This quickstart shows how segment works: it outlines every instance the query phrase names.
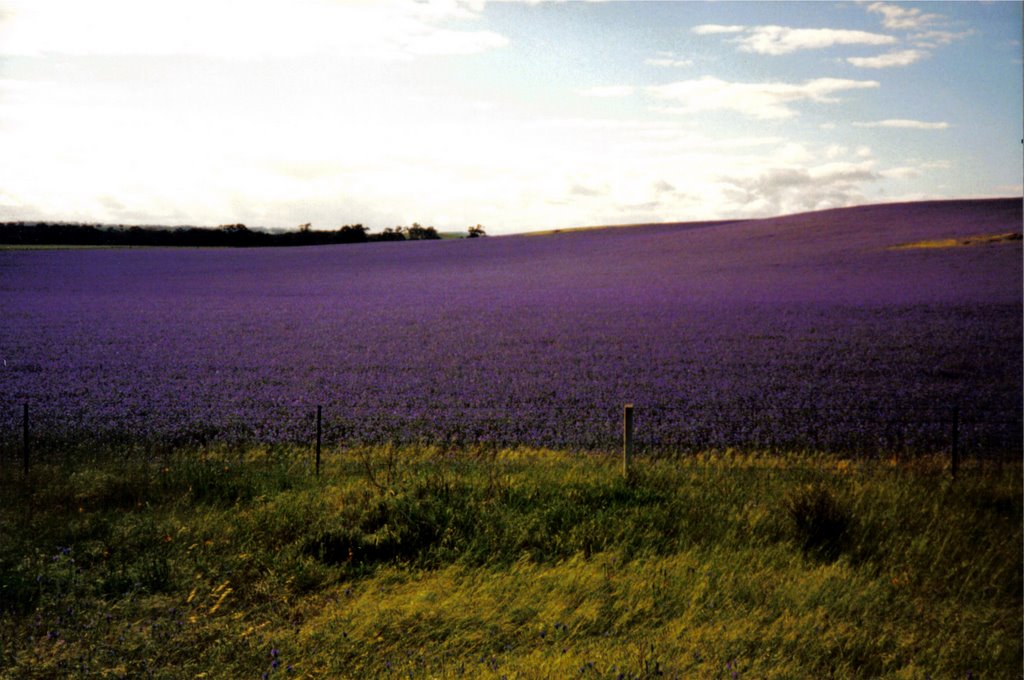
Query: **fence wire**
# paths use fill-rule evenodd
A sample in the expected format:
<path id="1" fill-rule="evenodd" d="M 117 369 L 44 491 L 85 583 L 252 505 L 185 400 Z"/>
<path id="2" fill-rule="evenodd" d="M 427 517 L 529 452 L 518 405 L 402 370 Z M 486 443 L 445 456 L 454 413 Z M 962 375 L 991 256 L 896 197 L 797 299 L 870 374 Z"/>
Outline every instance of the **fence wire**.
<path id="1" fill-rule="evenodd" d="M 637 401 L 633 403 L 633 450 L 637 455 L 685 454 L 708 450 L 817 451 L 851 455 L 917 455 L 947 451 L 955 444 L 964 456 L 999 459 L 1020 458 L 1024 444 L 1021 409 L 984 409 L 938 405 L 879 408 L 870 404 L 849 408 L 763 406 L 654 404 Z M 437 407 L 400 403 L 377 406 L 328 402 L 323 408 L 321 439 L 325 450 L 372 444 L 430 444 L 450 447 L 519 446 L 611 452 L 622 448 L 624 405 L 570 404 L 523 404 L 513 407 L 465 405 Z M 135 456 L 140 451 L 172 451 L 214 446 L 243 446 L 249 444 L 312 446 L 316 439 L 316 405 L 281 407 L 265 412 L 219 414 L 211 409 L 156 414 L 139 411 L 125 423 L 85 409 L 56 414 L 30 404 L 29 442 L 36 460 L 71 456 L 91 450 L 119 450 Z M 19 462 L 24 450 L 23 411 L 18 409 L 0 421 L 0 462 Z"/>

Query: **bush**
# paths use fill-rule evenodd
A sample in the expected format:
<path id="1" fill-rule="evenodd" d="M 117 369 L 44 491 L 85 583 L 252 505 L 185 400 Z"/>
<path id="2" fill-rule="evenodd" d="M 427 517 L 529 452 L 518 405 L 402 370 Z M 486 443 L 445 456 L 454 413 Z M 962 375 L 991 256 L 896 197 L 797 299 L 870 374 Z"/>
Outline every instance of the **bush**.
<path id="1" fill-rule="evenodd" d="M 807 554 L 829 561 L 835 560 L 847 546 L 853 524 L 852 513 L 838 501 L 827 487 L 820 483 L 802 486 L 787 495 L 784 500 L 784 507 L 792 522 L 795 539 Z"/>

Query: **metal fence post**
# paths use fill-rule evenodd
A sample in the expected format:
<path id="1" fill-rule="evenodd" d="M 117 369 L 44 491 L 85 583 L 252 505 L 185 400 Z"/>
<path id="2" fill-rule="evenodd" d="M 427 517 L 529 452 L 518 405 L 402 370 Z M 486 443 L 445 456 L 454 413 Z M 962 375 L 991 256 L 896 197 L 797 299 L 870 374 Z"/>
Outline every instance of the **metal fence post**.
<path id="1" fill-rule="evenodd" d="M 628 479 L 630 474 L 630 467 L 632 455 L 633 443 L 633 404 L 625 404 L 623 416 L 623 476 Z"/>
<path id="2" fill-rule="evenodd" d="M 316 476 L 320 476 L 321 454 L 321 447 L 322 431 L 321 422 L 322 408 L 319 404 L 317 407 L 316 422 Z"/>
<path id="3" fill-rule="evenodd" d="M 959 450 L 959 424 L 960 417 L 959 410 L 959 406 L 954 406 L 952 416 L 951 462 L 951 475 L 955 479 L 958 473 L 960 453 Z"/>
<path id="4" fill-rule="evenodd" d="M 26 401 L 23 406 L 23 467 L 26 478 L 29 474 L 30 458 L 29 404 Z"/>

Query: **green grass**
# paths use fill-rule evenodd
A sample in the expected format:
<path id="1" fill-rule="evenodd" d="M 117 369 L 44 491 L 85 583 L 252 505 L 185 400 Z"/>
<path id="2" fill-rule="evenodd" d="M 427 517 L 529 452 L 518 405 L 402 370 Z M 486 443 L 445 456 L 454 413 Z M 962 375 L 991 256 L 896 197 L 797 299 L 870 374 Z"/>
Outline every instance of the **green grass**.
<path id="1" fill-rule="evenodd" d="M 282 449 L 192 453 L 155 463 L 106 462 L 34 468 L 28 481 L 9 466 L 0 481 L 0 678 L 261 678 L 310 677 L 707 678 L 1015 678 L 1022 669 L 1022 466 L 966 467 L 954 482 L 937 462 L 851 461 L 826 457 L 714 455 L 637 463 L 628 482 L 614 459 L 536 450 L 460 451 L 379 447 L 329 453 L 322 477 L 311 474 L 308 452 Z"/>

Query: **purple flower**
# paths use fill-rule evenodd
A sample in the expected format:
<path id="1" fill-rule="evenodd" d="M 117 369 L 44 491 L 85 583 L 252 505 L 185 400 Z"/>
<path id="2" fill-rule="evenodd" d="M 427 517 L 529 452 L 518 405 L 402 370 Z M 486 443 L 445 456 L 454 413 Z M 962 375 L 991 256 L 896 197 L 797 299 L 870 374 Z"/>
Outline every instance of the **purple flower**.
<path id="1" fill-rule="evenodd" d="M 313 404 L 324 405 L 324 441 L 401 441 L 508 442 L 579 448 L 617 447 L 623 402 L 635 400 L 636 447 L 854 447 L 899 441 L 909 446 L 945 445 L 949 429 L 934 412 L 948 398 L 949 376 L 934 358 L 956 356 L 959 386 L 986 421 L 963 429 L 963 446 L 1021 448 L 1021 413 L 1018 261 L 1011 250 L 993 251 L 991 262 L 949 283 L 950 256 L 939 251 L 926 258 L 880 250 L 880 244 L 982 228 L 999 231 L 1009 215 L 1019 217 L 1019 202 L 957 207 L 927 204 L 834 214 L 818 232 L 791 218 L 682 228 L 669 225 L 472 243 L 340 246 L 314 249 L 5 252 L 0 270 L 0 346 L 10 349 L 0 392 L 0 414 L 17 413 L 25 399 L 53 435 L 117 433 L 182 445 L 213 440 L 280 442 L 311 440 Z M 0 418 L 0 439 L 16 440 L 16 418 Z"/>

